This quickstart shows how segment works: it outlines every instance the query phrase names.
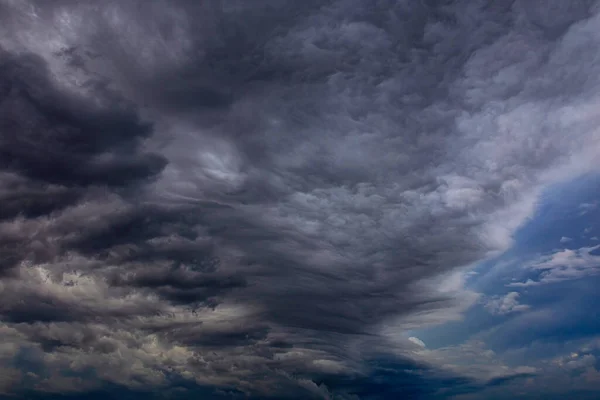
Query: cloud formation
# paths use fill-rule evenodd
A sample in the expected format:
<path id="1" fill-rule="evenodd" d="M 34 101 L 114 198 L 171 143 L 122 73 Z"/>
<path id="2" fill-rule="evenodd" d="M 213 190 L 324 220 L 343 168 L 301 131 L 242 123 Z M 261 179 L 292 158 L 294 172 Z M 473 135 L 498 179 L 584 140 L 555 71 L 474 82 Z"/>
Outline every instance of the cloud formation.
<path id="1" fill-rule="evenodd" d="M 565 249 L 542 257 L 538 260 L 528 265 L 528 268 L 540 271 L 539 279 L 535 280 L 529 279 L 524 282 L 514 282 L 508 285 L 512 287 L 522 287 L 553 283 L 582 278 L 600 274 L 600 255 L 592 254 L 599 249 L 600 245 L 589 247 L 584 247 L 577 249 Z"/>
<path id="2" fill-rule="evenodd" d="M 525 311 L 529 309 L 529 306 L 525 304 L 520 304 L 519 301 L 520 294 L 517 292 L 509 292 L 504 296 L 496 297 L 489 300 L 484 306 L 490 313 L 494 314 L 498 314 L 502 315 L 521 311 Z"/>
<path id="3" fill-rule="evenodd" d="M 600 147 L 597 110 L 600 99 L 593 88 L 600 83 L 600 21 L 594 1 L 513 1 L 489 5 L 487 1 L 315 1 L 261 0 L 250 5 L 240 1 L 24 1 L 0 0 L 0 329 L 3 335 L 0 390 L 60 393 L 101 390 L 106 383 L 134 390 L 187 390 L 190 382 L 225 397 L 241 394 L 263 398 L 374 398 L 354 384 L 378 369 L 367 362 L 393 346 L 415 346 L 388 333 L 452 319 L 475 300 L 455 271 L 509 248 L 514 230 L 530 215 L 540 191 L 549 184 L 594 170 Z M 399 362 L 430 372 L 437 362 L 425 359 L 426 368 L 403 358 Z M 438 385 L 460 385 L 465 382 L 441 379 Z M 393 388 L 394 395 L 410 388 Z"/>

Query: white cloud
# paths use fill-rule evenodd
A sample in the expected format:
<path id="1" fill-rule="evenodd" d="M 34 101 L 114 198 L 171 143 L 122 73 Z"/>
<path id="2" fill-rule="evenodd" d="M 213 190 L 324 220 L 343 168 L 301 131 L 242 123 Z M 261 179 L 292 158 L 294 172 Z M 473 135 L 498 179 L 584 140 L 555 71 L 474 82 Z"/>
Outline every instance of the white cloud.
<path id="1" fill-rule="evenodd" d="M 418 338 L 416 337 L 409 337 L 408 340 L 413 343 L 421 347 L 425 348 L 426 346 L 424 342 Z"/>
<path id="2" fill-rule="evenodd" d="M 562 236 L 560 240 L 560 243 L 567 243 L 572 241 L 573 239 L 569 237 L 563 236 Z"/>
<path id="3" fill-rule="evenodd" d="M 513 287 L 520 287 L 559 282 L 569 280 L 577 279 L 600 274 L 600 255 L 595 255 L 591 253 L 600 248 L 600 244 L 592 247 L 584 247 L 577 249 L 565 249 L 543 257 L 527 266 L 530 269 L 543 271 L 537 281 L 529 279 L 524 282 L 517 282 L 507 285 Z"/>
<path id="4" fill-rule="evenodd" d="M 487 301 L 487 302 L 484 306 L 490 313 L 494 314 L 503 315 L 512 313 L 517 312 L 527 311 L 531 307 L 528 305 L 520 304 L 518 299 L 520 295 L 518 292 L 511 292 L 502 297 L 495 297 Z"/>
<path id="5" fill-rule="evenodd" d="M 507 285 L 505 286 L 512 287 L 521 287 L 536 286 L 540 284 L 541 283 L 537 281 L 533 281 L 532 279 L 528 279 L 524 282 L 514 282 Z"/>

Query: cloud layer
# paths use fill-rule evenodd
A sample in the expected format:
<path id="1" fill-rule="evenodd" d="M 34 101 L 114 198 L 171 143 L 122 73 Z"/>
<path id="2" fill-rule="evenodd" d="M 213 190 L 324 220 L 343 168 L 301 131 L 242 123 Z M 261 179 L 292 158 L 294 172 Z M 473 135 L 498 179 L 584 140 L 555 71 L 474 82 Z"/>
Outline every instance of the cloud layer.
<path id="1" fill-rule="evenodd" d="M 0 10 L 0 325 L 3 335 L 0 391 L 9 392 L 28 387 L 43 392 L 94 391 L 109 383 L 135 390 L 185 388 L 190 382 L 216 390 L 214 396 L 248 395 L 299 398 L 371 397 L 344 380 L 367 376 L 373 369 L 367 361 L 394 347 L 406 358 L 416 339 L 402 336 L 404 330 L 453 318 L 476 300 L 455 271 L 509 248 L 513 231 L 530 215 L 539 193 L 547 184 L 593 170 L 600 147 L 598 125 L 600 20 L 593 1 L 517 1 L 491 5 L 486 1 L 257 1 L 153 1 L 1 1 Z M 498 312 L 518 311 L 515 297 L 498 302 Z"/>

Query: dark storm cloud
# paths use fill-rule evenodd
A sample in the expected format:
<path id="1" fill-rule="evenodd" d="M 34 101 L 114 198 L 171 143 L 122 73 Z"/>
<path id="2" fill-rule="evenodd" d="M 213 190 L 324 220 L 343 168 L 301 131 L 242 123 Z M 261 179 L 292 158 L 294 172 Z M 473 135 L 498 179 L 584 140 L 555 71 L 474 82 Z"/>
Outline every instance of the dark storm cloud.
<path id="1" fill-rule="evenodd" d="M 21 215 L 28 218 L 33 218 L 42 216 L 74 204 L 82 196 L 80 191 L 43 182 L 35 182 L 14 173 L 4 173 L 2 177 L 1 202 L 3 207 L 0 213 L 0 220 L 8 220 Z"/>
<path id="2" fill-rule="evenodd" d="M 336 389 L 317 384 L 323 374 L 351 377 L 369 370 L 360 360 L 382 347 L 407 352 L 402 330 L 451 318 L 474 300 L 453 274 L 445 282 L 434 279 L 509 246 L 512 232 L 529 214 L 539 191 L 561 169 L 567 177 L 588 169 L 598 149 L 592 108 L 594 92 L 586 92 L 584 105 L 579 94 L 596 83 L 594 54 L 600 42 L 594 34 L 593 1 L 565 7 L 553 0 L 550 7 L 525 2 L 433 1 L 244 1 L 16 2 L 1 0 L 0 81 L 0 263 L 3 273 L 0 313 L 9 348 L 0 355 L 7 365 L 15 364 L 17 348 L 38 350 L 46 375 L 29 376 L 42 390 L 75 391 L 105 382 L 134 389 L 150 387 L 166 390 L 175 379 L 261 397 L 300 392 L 299 398 L 337 398 Z M 411 392 L 409 378 L 386 384 L 383 397 Z M 379 387 L 357 381 L 360 399 Z M 472 385 L 466 377 L 437 386 Z"/>
<path id="3" fill-rule="evenodd" d="M 0 70 L 2 93 L 0 100 L 0 147 L 2 175 L 2 211 L 4 219 L 44 217 L 73 205 L 84 196 L 84 187 L 103 186 L 128 186 L 155 176 L 165 165 L 164 158 L 156 154 L 139 151 L 139 141 L 150 134 L 152 127 L 141 122 L 132 107 L 125 107 L 124 101 L 108 92 L 97 92 L 97 102 L 106 104 L 99 106 L 62 92 L 52 81 L 45 61 L 36 55 L 28 54 L 17 55 L 2 51 Z M 2 238 L 4 254 L 3 270 L 14 267 L 25 258 L 33 255 L 37 262 L 42 261 L 23 241 L 29 239 L 18 233 L 12 240 L 6 232 Z M 45 253 L 42 248 L 38 253 Z"/>
<path id="4" fill-rule="evenodd" d="M 44 61 L 33 55 L 14 57 L 5 54 L 1 68 L 3 95 L 1 100 L 2 142 L 0 150 L 2 166 L 5 170 L 19 173 L 31 179 L 68 186 L 109 185 L 124 185 L 156 175 L 165 166 L 165 160 L 159 155 L 136 151 L 138 141 L 151 133 L 151 127 L 139 121 L 136 112 L 120 106 L 118 97 L 107 96 L 111 93 L 99 93 L 98 102 L 109 103 L 107 109 L 96 110 L 94 106 L 82 107 L 77 98 L 69 98 L 54 88 Z"/>

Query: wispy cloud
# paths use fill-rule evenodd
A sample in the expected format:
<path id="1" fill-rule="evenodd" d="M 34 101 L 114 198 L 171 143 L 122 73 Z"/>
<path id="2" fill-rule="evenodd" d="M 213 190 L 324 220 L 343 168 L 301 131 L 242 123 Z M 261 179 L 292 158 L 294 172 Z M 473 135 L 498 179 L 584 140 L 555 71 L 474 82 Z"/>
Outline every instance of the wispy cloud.
<path id="1" fill-rule="evenodd" d="M 409 341 L 417 345 L 417 346 L 425 348 L 426 346 L 424 342 L 418 338 L 416 337 L 409 337 Z"/>
<path id="2" fill-rule="evenodd" d="M 594 203 L 583 203 L 579 205 L 580 215 L 584 215 L 594 210 L 598 207 L 598 203 L 596 202 L 592 202 Z"/>
<path id="3" fill-rule="evenodd" d="M 560 243 L 567 243 L 573 241 L 573 239 L 569 237 L 563 236 L 562 236 L 560 240 Z"/>

